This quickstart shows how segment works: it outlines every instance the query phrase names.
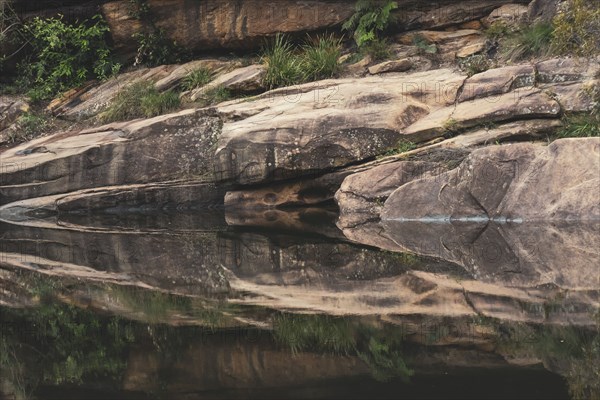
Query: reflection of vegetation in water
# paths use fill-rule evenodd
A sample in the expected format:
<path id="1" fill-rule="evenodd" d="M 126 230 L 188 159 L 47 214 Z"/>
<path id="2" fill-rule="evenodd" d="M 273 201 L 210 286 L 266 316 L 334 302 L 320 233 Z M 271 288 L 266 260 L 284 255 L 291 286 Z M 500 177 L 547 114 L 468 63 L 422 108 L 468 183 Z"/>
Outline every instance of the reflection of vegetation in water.
<path id="1" fill-rule="evenodd" d="M 57 385 L 67 383 L 80 383 L 86 376 L 114 380 L 120 377 L 126 365 L 124 349 L 135 339 L 132 325 L 116 318 L 101 319 L 90 312 L 84 311 L 72 306 L 43 305 L 33 310 L 19 310 L 5 309 L 2 313 L 2 325 L 0 329 L 0 341 L 2 349 L 1 368 L 5 371 L 12 371 L 12 381 L 17 387 L 18 392 L 25 397 L 39 384 Z"/>
<path id="2" fill-rule="evenodd" d="M 195 323 L 202 323 L 203 326 L 213 329 L 224 327 L 228 320 L 226 314 L 235 312 L 235 305 L 230 304 L 223 302 L 208 302 L 198 298 L 187 297 L 151 290 L 127 286 L 119 286 L 115 285 L 110 288 L 110 292 L 117 302 L 125 306 L 133 312 L 142 314 L 145 320 L 152 323 L 167 322 L 173 315 L 184 315 L 195 320 Z"/>
<path id="3" fill-rule="evenodd" d="M 577 399 L 583 398 L 600 399 L 600 333 L 597 329 L 593 330 L 571 326 L 533 326 L 525 324 L 506 325 L 493 321 L 487 321 L 487 324 L 495 325 L 496 332 L 502 332 L 498 342 L 498 347 L 501 353 L 510 354 L 514 356 L 533 357 L 539 358 L 544 363 L 545 367 L 565 377 L 572 396 Z"/>
<path id="4" fill-rule="evenodd" d="M 376 328 L 361 324 L 354 324 L 350 319 L 321 315 L 307 315 L 277 314 L 274 319 L 274 337 L 278 343 L 291 349 L 293 353 L 304 351 L 330 352 L 334 354 L 356 355 L 368 365 L 374 378 L 381 381 L 387 381 L 397 376 L 407 380 L 414 372 L 407 367 L 402 354 L 402 334 L 390 327 Z"/>

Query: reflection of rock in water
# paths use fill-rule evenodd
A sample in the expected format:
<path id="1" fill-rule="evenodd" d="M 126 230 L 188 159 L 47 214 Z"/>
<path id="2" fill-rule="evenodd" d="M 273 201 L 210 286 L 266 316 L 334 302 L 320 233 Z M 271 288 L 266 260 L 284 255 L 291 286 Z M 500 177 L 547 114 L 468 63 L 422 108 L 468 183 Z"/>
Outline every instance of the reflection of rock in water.
<path id="1" fill-rule="evenodd" d="M 600 223 L 554 224 L 548 223 L 498 224 L 432 223 L 401 221 L 384 221 L 386 234 L 393 238 L 399 247 L 418 254 L 436 257 L 464 266 L 477 280 L 514 287 L 534 287 L 547 284 L 555 285 L 563 289 L 600 291 Z"/>

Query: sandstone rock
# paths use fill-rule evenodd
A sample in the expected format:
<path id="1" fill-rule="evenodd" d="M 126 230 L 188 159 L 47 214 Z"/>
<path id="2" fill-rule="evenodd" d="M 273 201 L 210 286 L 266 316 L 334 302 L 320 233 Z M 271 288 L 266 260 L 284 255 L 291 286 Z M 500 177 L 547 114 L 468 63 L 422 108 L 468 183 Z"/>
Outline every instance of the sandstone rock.
<path id="1" fill-rule="evenodd" d="M 558 5 L 562 0 L 532 0 L 529 4 L 527 12 L 529 21 L 534 22 L 532 21 L 540 20 L 546 22 L 550 22 L 556 14 Z"/>
<path id="2" fill-rule="evenodd" d="M 597 201 L 597 189 L 600 184 L 600 139 L 596 138 L 566 139 L 556 141 L 547 147 L 529 144 L 518 144 L 503 146 L 494 146 L 474 151 L 457 169 L 434 178 L 427 178 L 411 182 L 399 188 L 386 201 L 382 216 L 383 220 L 430 220 L 501 219 L 535 221 L 584 219 L 589 220 L 600 220 L 600 206 Z"/>
<path id="3" fill-rule="evenodd" d="M 560 105 L 555 100 L 539 89 L 531 88 L 519 90 L 496 96 L 492 96 L 471 101 L 459 103 L 454 107 L 447 107 L 433 112 L 402 131 L 408 138 L 413 136 L 432 138 L 450 130 L 462 129 L 488 123 L 494 123 L 519 119 L 550 118 L 557 118 L 561 111 Z"/>
<path id="4" fill-rule="evenodd" d="M 250 66 L 239 68 L 225 74 L 221 75 L 207 85 L 206 85 L 191 92 L 190 100 L 195 101 L 202 97 L 203 94 L 210 90 L 218 87 L 222 87 L 236 93 L 240 94 L 255 93 L 266 89 L 263 83 L 263 78 L 266 72 L 266 68 L 261 65 L 250 65 Z"/>
<path id="5" fill-rule="evenodd" d="M 482 20 L 485 27 L 488 27 L 498 22 L 503 23 L 509 26 L 512 26 L 516 25 L 524 20 L 528 12 L 528 7 L 524 5 L 516 4 L 506 4 L 496 9 L 487 17 Z"/>
<path id="6" fill-rule="evenodd" d="M 218 111 L 226 119 L 215 155 L 215 168 L 217 179 L 245 184 L 274 181 L 298 177 L 318 171 L 332 170 L 376 155 L 395 145 L 402 136 L 404 128 L 428 112 L 453 103 L 458 89 L 463 80 L 462 76 L 448 70 L 438 70 L 404 76 L 396 75 L 358 79 L 327 80 L 269 92 L 257 97 L 252 102 L 239 102 L 218 107 Z M 421 135 L 417 133 L 411 136 L 413 141 L 421 141 L 430 137 L 428 133 Z"/>
<path id="7" fill-rule="evenodd" d="M 366 171 L 350 175 L 343 182 L 336 194 L 335 199 L 340 209 L 340 216 L 338 224 L 341 228 L 354 226 L 375 220 L 379 220 L 379 214 L 387 197 L 399 187 L 410 181 L 429 176 L 434 176 L 444 171 L 444 167 L 440 164 L 425 162 L 400 161 L 374 167 Z"/>
<path id="8" fill-rule="evenodd" d="M 190 51 L 203 51 L 210 49 L 259 47 L 266 38 L 274 36 L 277 32 L 286 33 L 308 32 L 326 29 L 339 25 L 353 14 L 354 6 L 350 1 L 338 0 L 324 2 L 313 0 L 300 3 L 290 0 L 280 0 L 272 2 L 257 0 L 231 1 L 212 0 L 200 2 L 192 2 L 181 0 L 149 0 L 148 5 L 158 28 L 163 29 L 166 35 Z M 144 25 L 129 14 L 130 5 L 127 0 L 108 2 L 101 7 L 111 29 L 111 35 L 121 53 L 133 53 L 137 46 L 131 35 L 144 30 Z"/>
<path id="9" fill-rule="evenodd" d="M 459 58 L 465 58 L 473 55 L 479 53 L 485 49 L 485 42 L 482 40 L 479 41 L 473 44 L 468 45 L 464 47 L 457 52 L 456 53 L 456 57 Z"/>
<path id="10" fill-rule="evenodd" d="M 80 120 L 87 119 L 96 115 L 109 105 L 116 96 L 119 91 L 137 82 L 145 81 L 154 82 L 166 77 L 178 67 L 174 65 L 166 65 L 153 68 L 142 68 L 134 71 L 121 74 L 97 86 L 95 86 L 91 83 L 80 89 L 75 89 L 68 95 L 59 97 L 52 102 L 50 107 L 52 112 L 68 120 Z"/>
<path id="11" fill-rule="evenodd" d="M 408 70 L 412 67 L 412 63 L 407 59 L 396 60 L 388 61 L 372 66 L 368 68 L 369 73 L 373 75 L 389 72 L 403 72 Z"/>
<path id="12" fill-rule="evenodd" d="M 22 99 L 8 96 L 0 96 L 0 132 L 12 125 L 20 116 L 29 111 L 29 104 Z"/>
<path id="13" fill-rule="evenodd" d="M 544 84 L 561 83 L 577 81 L 582 81 L 597 78 L 600 71 L 600 59 L 596 58 L 557 58 L 539 62 L 535 65 L 538 75 L 537 79 L 540 83 Z"/>
<path id="14" fill-rule="evenodd" d="M 529 65 L 517 65 L 491 69 L 474 75 L 466 80 L 458 99 L 459 103 L 474 99 L 506 93 L 510 91 L 524 87 L 534 86 L 535 82 L 535 70 L 533 66 Z"/>
<path id="15" fill-rule="evenodd" d="M 478 30 L 482 29 L 483 26 L 481 22 L 482 21 L 476 20 L 468 22 L 467 22 L 460 25 L 459 28 L 460 29 L 469 29 Z"/>
<path id="16" fill-rule="evenodd" d="M 195 60 L 181 65 L 177 67 L 167 76 L 157 81 L 155 84 L 156 89 L 160 91 L 164 91 L 172 88 L 176 86 L 190 73 L 200 68 L 205 68 L 211 71 L 215 76 L 237 65 L 236 63 L 229 61 L 225 61 L 214 59 L 202 59 L 200 60 Z"/>
<path id="17" fill-rule="evenodd" d="M 154 183 L 178 179 L 197 179 L 202 177 L 205 182 L 212 182 L 212 150 L 220 131 L 220 119 L 192 110 L 150 119 L 110 125 L 80 132 L 64 132 L 38 139 L 1 153 L 2 167 L 0 174 L 0 204 L 29 198 L 69 192 L 82 189 L 107 186 L 140 183 Z"/>
<path id="18" fill-rule="evenodd" d="M 419 31 L 402 34 L 397 37 L 400 42 L 404 44 L 410 44 L 414 43 L 416 39 L 420 37 L 429 43 L 435 44 L 440 55 L 443 60 L 449 61 L 453 60 L 457 57 L 466 57 L 483 50 L 486 40 L 481 31 L 477 30 L 465 29 L 464 30 L 448 31 Z"/>

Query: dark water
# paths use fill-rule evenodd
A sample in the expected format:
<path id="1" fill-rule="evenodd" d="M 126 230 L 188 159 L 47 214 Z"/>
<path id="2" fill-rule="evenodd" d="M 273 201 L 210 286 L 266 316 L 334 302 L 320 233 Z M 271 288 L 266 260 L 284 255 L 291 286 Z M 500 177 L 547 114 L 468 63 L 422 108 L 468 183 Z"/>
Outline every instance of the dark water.
<path id="1" fill-rule="evenodd" d="M 335 226 L 335 211 L 323 209 L 276 213 L 270 217 L 244 219 L 215 211 L 205 214 L 76 216 L 0 224 L 0 392 L 4 398 L 94 399 L 303 398 L 599 398 L 600 372 L 598 225 L 538 226 L 408 225 L 384 227 L 397 248 L 381 249 L 351 242 Z"/>

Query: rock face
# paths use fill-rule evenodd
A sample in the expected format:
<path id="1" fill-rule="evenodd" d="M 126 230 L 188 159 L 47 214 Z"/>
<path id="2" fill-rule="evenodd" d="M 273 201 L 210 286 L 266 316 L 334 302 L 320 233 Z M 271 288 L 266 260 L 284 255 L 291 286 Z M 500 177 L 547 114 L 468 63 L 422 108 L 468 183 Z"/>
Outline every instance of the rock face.
<path id="1" fill-rule="evenodd" d="M 229 120 L 224 124 L 215 157 L 215 171 L 219 180 L 247 184 L 294 178 L 320 171 L 327 171 L 373 157 L 396 145 L 403 136 L 406 128 L 429 112 L 453 104 L 464 77 L 449 70 L 436 70 L 435 72 L 417 73 L 410 76 L 395 74 L 357 79 L 329 80 L 302 85 L 291 89 L 279 89 L 260 96 L 251 102 L 240 102 L 219 107 L 218 111 Z M 416 133 L 406 139 L 421 141 L 433 136 L 427 132 L 423 135 Z"/>
<path id="2" fill-rule="evenodd" d="M 117 185 L 161 182 L 186 179 L 210 182 L 212 175 L 212 150 L 220 131 L 221 123 L 218 118 L 208 116 L 200 111 L 188 110 L 180 113 L 126 123 L 109 125 L 81 132 L 68 132 L 38 139 L 2 153 L 2 180 L 0 184 L 0 205 L 14 201 L 71 192 L 82 189 Z"/>
<path id="3" fill-rule="evenodd" d="M 579 219 L 600 220 L 600 206 L 597 200 L 597 195 L 600 184 L 600 138 L 558 140 L 546 147 L 529 144 L 520 144 L 504 146 L 494 146 L 475 151 L 457 169 L 434 178 L 427 178 L 411 182 L 401 187 L 387 199 L 382 215 L 383 220 L 428 220 L 505 219 L 530 221 L 541 220 L 570 220 Z"/>

